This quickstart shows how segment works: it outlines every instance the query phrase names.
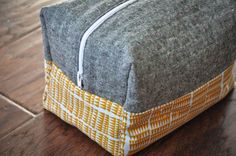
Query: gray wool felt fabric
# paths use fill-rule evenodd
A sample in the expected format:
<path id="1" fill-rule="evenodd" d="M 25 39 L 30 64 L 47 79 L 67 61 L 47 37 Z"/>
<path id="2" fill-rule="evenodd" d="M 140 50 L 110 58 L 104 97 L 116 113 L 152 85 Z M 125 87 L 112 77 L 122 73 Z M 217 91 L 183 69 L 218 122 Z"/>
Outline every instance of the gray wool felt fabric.
<path id="1" fill-rule="evenodd" d="M 142 112 L 175 99 L 194 90 L 219 74 L 235 61 L 236 55 L 236 0 L 139 0 L 117 13 L 105 22 L 89 37 L 85 48 L 84 57 L 84 78 L 83 82 L 84 86 L 84 90 L 115 102 L 123 106 L 126 111 L 131 112 Z M 127 0 L 75 0 L 52 6 L 41 9 L 41 18 L 45 50 L 45 58 L 52 61 L 76 84 L 76 76 L 78 71 L 79 49 L 81 39 L 85 31 L 100 17 L 113 8 Z"/>

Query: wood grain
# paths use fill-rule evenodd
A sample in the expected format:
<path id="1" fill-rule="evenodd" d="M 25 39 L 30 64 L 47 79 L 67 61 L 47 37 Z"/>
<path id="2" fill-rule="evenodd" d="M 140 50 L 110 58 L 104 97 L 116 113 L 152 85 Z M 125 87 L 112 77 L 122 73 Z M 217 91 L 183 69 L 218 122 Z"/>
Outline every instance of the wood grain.
<path id="1" fill-rule="evenodd" d="M 42 111 L 42 95 L 44 87 L 43 57 L 41 35 L 41 31 L 42 30 L 38 29 L 33 32 L 14 42 L 0 49 L 0 82 L 1 80 L 0 87 L 0 92 L 8 97 L 9 97 L 23 106 L 34 113 L 38 113 Z"/>
<path id="2" fill-rule="evenodd" d="M 235 134 L 236 126 L 235 122 L 236 120 L 236 101 L 232 100 L 235 90 L 223 100 L 188 123 L 175 131 L 137 154 L 141 156 L 145 155 L 152 156 L 170 156 L 174 155 L 179 156 L 200 156 L 234 156 L 236 153 L 236 132 Z M 27 125 L 16 131 L 7 137 L 0 141 L 0 155 L 73 155 L 92 155 L 111 155 L 75 128 L 65 123 L 57 117 L 46 111 L 35 119 L 34 119 Z"/>
<path id="3" fill-rule="evenodd" d="M 47 111 L 43 111 L 42 104 L 42 94 L 44 87 L 44 83 L 42 43 L 40 25 L 38 16 L 41 7 L 50 4 L 61 1 L 62 0 L 0 0 L 0 83 L 0 92 L 30 111 L 36 114 L 37 118 L 33 118 L 29 115 L 0 97 L 0 155 L 36 155 L 81 155 L 79 156 L 88 155 L 111 155 L 75 128 L 65 123 L 61 120 Z M 212 156 L 236 155 L 236 89 L 225 99 L 200 115 L 180 128 L 137 154 L 141 156 L 145 155 L 166 156 L 176 155 L 179 156 L 196 156 L 200 155 L 203 156 L 207 155 Z M 236 66 L 234 72 L 236 76 Z"/>
<path id="4" fill-rule="evenodd" d="M 0 138 L 8 134 L 22 124 L 31 118 L 33 117 L 18 108 L 15 106 L 11 104 L 0 96 Z"/>
<path id="5" fill-rule="evenodd" d="M 235 90 L 229 94 L 227 98 L 218 103 L 217 104 L 186 124 L 167 136 L 145 149 L 136 155 L 142 156 L 144 155 L 155 156 L 170 156 L 172 155 L 179 156 L 235 156 L 236 154 L 236 101 L 234 100 L 236 95 Z"/>
<path id="6" fill-rule="evenodd" d="M 42 94 L 44 85 L 43 78 L 43 56 L 42 43 L 39 18 L 39 11 L 41 7 L 54 3 L 62 1 L 63 0 L 10 0 L 0 0 L 0 68 L 0 82 L 1 80 L 0 88 L 0 92 L 23 106 L 34 113 L 38 113 L 42 111 Z"/>
<path id="7" fill-rule="evenodd" d="M 75 128 L 61 121 L 61 120 L 47 111 L 36 118 L 32 120 L 29 124 L 12 134 L 0 141 L 0 155 L 14 156 L 21 155 L 32 155 L 36 156 L 45 155 L 45 156 L 50 155 L 67 155 L 74 156 L 72 155 L 79 156 L 100 156 L 104 155 L 108 153 L 97 144 Z"/>
<path id="8" fill-rule="evenodd" d="M 57 2 L 62 1 L 60 0 L 0 0 L 0 47 L 6 46 L 6 44 L 8 44 L 16 40 L 40 27 L 39 16 L 39 11 L 42 6 L 44 6 Z"/>

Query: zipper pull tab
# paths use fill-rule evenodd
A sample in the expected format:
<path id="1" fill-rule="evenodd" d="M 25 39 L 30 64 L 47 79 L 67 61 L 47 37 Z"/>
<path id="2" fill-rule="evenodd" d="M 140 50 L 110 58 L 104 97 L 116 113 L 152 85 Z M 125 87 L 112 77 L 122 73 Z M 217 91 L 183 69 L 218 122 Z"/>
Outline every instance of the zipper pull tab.
<path id="1" fill-rule="evenodd" d="M 82 75 L 79 71 L 77 74 L 77 84 L 79 88 L 83 88 L 83 82 Z"/>

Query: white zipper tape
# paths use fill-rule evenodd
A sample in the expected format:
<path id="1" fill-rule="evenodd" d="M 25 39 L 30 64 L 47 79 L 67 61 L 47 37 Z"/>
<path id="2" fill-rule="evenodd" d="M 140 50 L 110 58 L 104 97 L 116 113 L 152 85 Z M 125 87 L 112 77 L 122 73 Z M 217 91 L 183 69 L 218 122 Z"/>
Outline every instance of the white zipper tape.
<path id="1" fill-rule="evenodd" d="M 129 0 L 119 5 L 108 12 L 100 18 L 84 33 L 80 43 L 79 56 L 79 71 L 77 73 L 77 83 L 78 87 L 82 88 L 83 74 L 83 63 L 84 51 L 88 37 L 101 25 L 109 18 L 119 11 L 123 9 L 133 3 L 137 1 L 138 0 Z"/>

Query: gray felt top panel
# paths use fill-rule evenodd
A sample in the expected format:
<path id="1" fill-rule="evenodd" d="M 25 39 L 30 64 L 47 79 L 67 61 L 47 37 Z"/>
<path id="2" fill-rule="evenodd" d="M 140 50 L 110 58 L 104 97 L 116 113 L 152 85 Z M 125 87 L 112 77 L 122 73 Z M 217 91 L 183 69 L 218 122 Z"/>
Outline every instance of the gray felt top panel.
<path id="1" fill-rule="evenodd" d="M 233 63 L 236 57 L 236 1 L 232 0 L 150 0 L 139 0 L 117 13 L 101 25 L 88 39 L 84 55 L 84 90 L 118 103 L 124 107 L 124 109 L 130 112 L 142 112 L 175 99 L 197 88 L 216 76 Z M 100 17 L 113 8 L 127 0 L 75 0 L 41 9 L 41 18 L 45 49 L 45 59 L 54 61 L 71 80 L 76 83 L 76 76 L 78 69 L 79 48 L 81 39 L 85 31 Z"/>

